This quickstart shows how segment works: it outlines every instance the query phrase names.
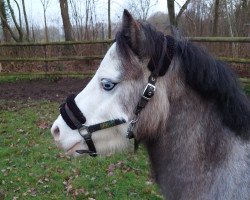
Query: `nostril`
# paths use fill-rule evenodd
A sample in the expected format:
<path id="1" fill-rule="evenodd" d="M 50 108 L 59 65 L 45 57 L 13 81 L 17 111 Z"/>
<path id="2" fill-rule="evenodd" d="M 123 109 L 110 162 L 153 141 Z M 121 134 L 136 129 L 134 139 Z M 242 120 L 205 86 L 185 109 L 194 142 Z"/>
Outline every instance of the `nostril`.
<path id="1" fill-rule="evenodd" d="M 53 129 L 52 133 L 55 140 L 58 140 L 60 136 L 60 130 L 58 126 L 57 126 Z"/>

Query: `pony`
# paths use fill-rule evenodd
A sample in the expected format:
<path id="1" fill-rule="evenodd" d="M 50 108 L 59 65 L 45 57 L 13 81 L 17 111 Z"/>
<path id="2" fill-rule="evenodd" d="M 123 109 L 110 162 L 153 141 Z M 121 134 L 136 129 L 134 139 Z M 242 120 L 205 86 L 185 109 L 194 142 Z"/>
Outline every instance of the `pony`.
<path id="1" fill-rule="evenodd" d="M 67 154 L 75 156 L 85 153 L 95 156 L 99 154 L 108 154 L 131 148 L 130 138 L 134 137 L 138 144 L 142 144 L 146 147 L 155 181 L 159 186 L 161 192 L 166 199 L 200 199 L 204 200 L 217 199 L 223 200 L 236 199 L 246 200 L 250 198 L 250 144 L 249 139 L 250 131 L 250 104 L 248 99 L 242 91 L 235 74 L 227 64 L 216 59 L 203 49 L 188 41 L 167 36 L 157 30 L 148 23 L 135 20 L 128 11 L 124 9 L 121 28 L 117 33 L 116 39 L 106 54 L 94 76 L 85 88 L 77 95 L 71 95 L 60 107 L 60 114 L 51 128 L 51 132 L 58 146 L 65 150 Z"/>

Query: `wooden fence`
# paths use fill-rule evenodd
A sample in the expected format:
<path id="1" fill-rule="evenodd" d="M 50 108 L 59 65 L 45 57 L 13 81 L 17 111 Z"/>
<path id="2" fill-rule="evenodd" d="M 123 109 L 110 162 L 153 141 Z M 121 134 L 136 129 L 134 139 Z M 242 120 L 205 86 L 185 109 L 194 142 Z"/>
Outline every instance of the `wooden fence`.
<path id="1" fill-rule="evenodd" d="M 26 43 L 4 44 L 0 44 L 0 47 L 4 53 L 4 49 L 11 48 L 32 48 L 37 47 L 42 48 L 41 54 L 37 56 L 21 57 L 15 56 L 1 55 L 0 51 L 0 63 L 23 62 L 44 62 L 46 65 L 48 62 L 63 61 L 83 61 L 90 60 L 88 61 L 98 60 L 102 59 L 106 51 L 110 45 L 114 41 L 110 40 L 105 40 L 101 41 L 83 41 L 61 42 L 39 43 Z M 85 46 L 90 45 L 97 45 L 101 44 L 105 46 L 103 51 L 98 55 L 80 55 L 74 56 L 70 55 L 56 56 L 48 56 L 48 48 L 53 47 L 73 47 L 77 45 Z M 206 43 L 220 43 L 247 44 L 248 47 L 250 42 L 250 37 L 233 37 L 235 38 L 227 37 L 197 37 L 193 38 L 187 38 L 193 42 Z M 219 56 L 218 59 L 228 62 L 249 65 L 250 63 L 250 56 L 244 57 L 245 58 L 237 57 L 223 57 Z M 5 73 L 1 72 L 0 75 L 8 75 L 13 73 Z M 57 74 L 65 74 L 61 72 Z M 250 47 L 245 50 L 250 50 Z M 249 66 L 246 67 L 249 69 Z"/>

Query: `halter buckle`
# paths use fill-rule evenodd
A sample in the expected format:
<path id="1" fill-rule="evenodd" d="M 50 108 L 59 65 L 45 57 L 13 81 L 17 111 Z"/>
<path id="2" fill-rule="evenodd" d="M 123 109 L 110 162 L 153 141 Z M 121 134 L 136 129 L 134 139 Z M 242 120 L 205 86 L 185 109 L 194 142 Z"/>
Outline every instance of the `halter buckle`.
<path id="1" fill-rule="evenodd" d="M 86 136 L 90 135 L 88 127 L 89 126 L 83 125 L 79 128 L 78 127 L 78 131 L 81 136 L 85 138 Z M 83 131 L 86 130 L 86 132 Z"/>
<path id="2" fill-rule="evenodd" d="M 147 84 L 143 92 L 142 97 L 148 101 L 149 100 L 154 96 L 155 89 L 155 85 L 151 84 L 152 83 L 147 83 Z"/>

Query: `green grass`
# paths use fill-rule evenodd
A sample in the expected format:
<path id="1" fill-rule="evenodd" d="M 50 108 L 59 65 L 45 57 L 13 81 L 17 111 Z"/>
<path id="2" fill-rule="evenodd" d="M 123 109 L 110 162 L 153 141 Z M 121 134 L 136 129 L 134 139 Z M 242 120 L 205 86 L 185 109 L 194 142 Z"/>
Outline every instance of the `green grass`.
<path id="1" fill-rule="evenodd" d="M 148 160 L 144 148 L 139 149 L 136 154 L 121 153 L 108 157 L 100 157 L 94 158 L 90 157 L 72 158 L 66 156 L 54 145 L 49 129 L 51 124 L 58 114 L 58 104 L 47 101 L 8 101 L 0 100 L 0 199 L 63 199 L 89 199 L 93 198 L 99 200 L 114 199 L 121 200 L 146 199 L 155 200 L 162 199 L 155 184 L 151 183 Z M 250 79 L 241 79 L 245 91 L 250 95 Z M 112 174 L 109 173 L 111 167 Z M 12 82 L 16 82 L 14 78 Z"/>
<path id="2" fill-rule="evenodd" d="M 50 125 L 58 114 L 58 104 L 46 101 L 34 102 L 36 101 L 5 101 L 1 100 L 0 105 L 0 199 L 86 199 L 92 199 L 103 200 L 107 199 L 128 200 L 148 199 L 157 200 L 162 198 L 159 194 L 157 187 L 150 180 L 149 165 L 145 150 L 141 148 L 136 154 L 121 153 L 113 156 L 92 158 L 88 156 L 77 158 L 71 158 L 66 156 L 54 145 L 49 129 Z"/>

